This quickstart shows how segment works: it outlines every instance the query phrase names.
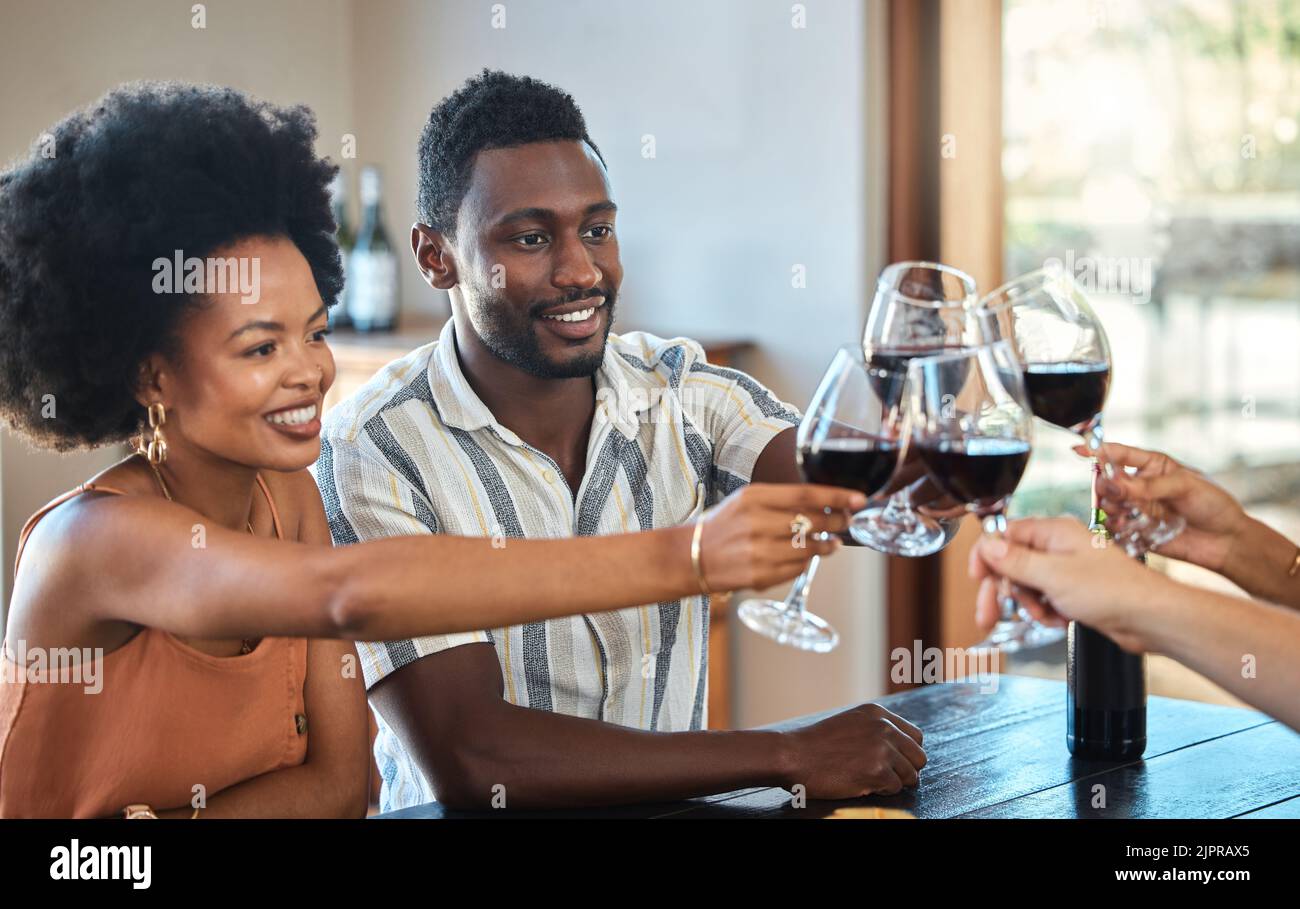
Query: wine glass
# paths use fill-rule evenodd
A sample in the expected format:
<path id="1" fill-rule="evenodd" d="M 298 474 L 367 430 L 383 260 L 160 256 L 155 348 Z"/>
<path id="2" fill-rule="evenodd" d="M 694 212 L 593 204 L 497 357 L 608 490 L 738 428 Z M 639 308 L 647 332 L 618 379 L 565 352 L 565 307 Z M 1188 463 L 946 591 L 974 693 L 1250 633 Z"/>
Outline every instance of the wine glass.
<path id="1" fill-rule="evenodd" d="M 1081 436 L 1107 476 L 1114 476 L 1115 468 L 1100 454 L 1103 437 L 1102 412 L 1110 383 L 1111 361 L 1106 333 L 1079 286 L 1059 263 L 1051 263 L 1046 267 L 1014 279 L 983 298 L 976 307 L 986 336 L 1004 338 L 1014 344 L 1023 365 L 1026 390 L 1035 416 Z M 1169 512 L 1155 518 L 1133 505 L 1123 514 L 1111 516 L 1109 531 L 1131 551 L 1155 547 L 1174 539 L 1185 528 L 1185 519 Z"/>
<path id="2" fill-rule="evenodd" d="M 907 443 L 936 485 L 980 518 L 986 534 L 1002 536 L 1006 530 L 1005 504 L 1020 482 L 1032 451 L 1033 420 L 1019 360 L 1012 345 L 1005 340 L 910 361 L 908 383 Z M 1011 652 L 1031 645 L 1033 626 L 1021 613 L 1009 580 L 1003 577 L 998 592 L 999 618 L 989 637 L 974 649 L 998 648 Z"/>
<path id="3" fill-rule="evenodd" d="M 901 414 L 898 408 L 887 407 L 881 399 L 878 384 L 871 379 L 860 345 L 844 345 L 832 360 L 798 428 L 796 438 L 798 467 L 807 482 L 851 488 L 870 496 L 886 484 L 896 469 L 900 447 Z M 816 652 L 828 652 L 838 644 L 838 634 L 828 623 L 805 609 L 807 596 L 820 559 L 815 555 L 784 601 L 755 597 L 742 602 L 737 611 L 742 622 L 750 629 L 783 644 Z M 793 546 L 805 545 L 797 522 L 792 524 Z"/>
<path id="4" fill-rule="evenodd" d="M 909 261 L 891 264 L 881 273 L 865 328 L 863 346 L 879 395 L 888 408 L 903 411 L 908 362 L 913 358 L 964 346 L 971 342 L 969 314 L 977 296 L 974 278 L 954 268 L 933 262 Z M 935 519 L 919 513 L 913 506 L 914 482 L 925 473 L 912 457 L 904 454 L 905 461 L 885 492 L 889 497 L 883 505 L 870 506 L 855 516 L 849 531 L 859 543 L 889 554 L 916 557 L 938 552 L 954 537 L 960 518 Z"/>

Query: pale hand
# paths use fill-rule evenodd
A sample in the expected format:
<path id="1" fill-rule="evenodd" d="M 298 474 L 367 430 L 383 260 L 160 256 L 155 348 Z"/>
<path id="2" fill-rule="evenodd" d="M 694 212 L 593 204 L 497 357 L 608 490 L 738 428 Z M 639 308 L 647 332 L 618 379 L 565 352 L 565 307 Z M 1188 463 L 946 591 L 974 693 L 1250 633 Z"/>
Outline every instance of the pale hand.
<path id="1" fill-rule="evenodd" d="M 1118 471 L 1114 478 L 1102 480 L 1099 486 L 1100 505 L 1108 514 L 1118 514 L 1131 503 L 1147 513 L 1158 514 L 1158 509 L 1165 509 L 1182 517 L 1187 526 L 1176 538 L 1152 550 L 1163 556 L 1188 562 L 1222 573 L 1247 523 L 1247 517 L 1241 505 L 1230 494 L 1199 472 L 1162 453 L 1108 442 L 1102 448 L 1102 455 L 1117 467 L 1132 467 L 1138 472 L 1130 476 Z M 1087 453 L 1081 445 L 1075 451 Z"/>
<path id="2" fill-rule="evenodd" d="M 1040 623 L 1059 627 L 1069 620 L 1077 620 L 1108 635 L 1127 650 L 1137 652 L 1141 645 L 1131 629 L 1141 610 L 1154 601 L 1156 588 L 1173 582 L 1129 557 L 1119 545 L 1091 533 L 1073 518 L 1025 519 L 1009 522 L 1005 541 L 994 537 L 984 537 L 970 550 L 969 574 L 981 582 L 976 601 L 976 621 L 982 630 L 990 629 L 998 618 L 997 596 L 999 579 L 1005 576 L 1018 586 L 1017 601 Z"/>

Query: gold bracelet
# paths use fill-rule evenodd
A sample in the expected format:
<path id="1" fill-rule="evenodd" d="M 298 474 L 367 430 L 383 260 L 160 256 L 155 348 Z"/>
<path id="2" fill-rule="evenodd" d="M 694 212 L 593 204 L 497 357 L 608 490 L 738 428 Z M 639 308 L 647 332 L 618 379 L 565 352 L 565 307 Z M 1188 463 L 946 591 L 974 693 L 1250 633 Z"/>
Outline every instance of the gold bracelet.
<path id="1" fill-rule="evenodd" d="M 691 559 L 694 572 L 702 594 L 708 597 L 712 593 L 705 579 L 702 567 L 701 554 L 701 546 L 704 515 L 702 514 L 696 519 L 691 545 Z"/>
<path id="2" fill-rule="evenodd" d="M 1300 547 L 1297 547 L 1297 551 L 1290 567 L 1287 572 L 1288 577 L 1295 577 L 1300 570 Z"/>

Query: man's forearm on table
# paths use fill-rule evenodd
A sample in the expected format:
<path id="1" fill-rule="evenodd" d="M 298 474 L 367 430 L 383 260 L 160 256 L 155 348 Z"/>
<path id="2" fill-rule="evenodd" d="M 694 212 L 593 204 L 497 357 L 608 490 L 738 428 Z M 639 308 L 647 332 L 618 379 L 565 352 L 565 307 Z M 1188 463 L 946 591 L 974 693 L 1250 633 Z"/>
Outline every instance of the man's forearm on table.
<path id="1" fill-rule="evenodd" d="M 667 733 L 650 732 L 595 720 L 502 704 L 498 715 L 458 732 L 455 740 L 436 743 L 436 757 L 420 769 L 433 782 L 439 801 L 454 809 L 486 808 L 502 792 L 509 808 L 583 807 L 681 799 L 757 786 L 786 786 L 789 761 L 785 736 L 779 732 L 725 730 Z"/>

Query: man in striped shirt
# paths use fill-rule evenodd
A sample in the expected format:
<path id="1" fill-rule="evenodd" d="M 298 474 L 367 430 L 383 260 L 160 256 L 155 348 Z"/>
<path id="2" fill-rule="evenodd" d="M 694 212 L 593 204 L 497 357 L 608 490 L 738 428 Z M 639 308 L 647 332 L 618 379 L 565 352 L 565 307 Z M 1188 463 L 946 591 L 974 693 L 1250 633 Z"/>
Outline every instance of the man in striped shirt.
<path id="1" fill-rule="evenodd" d="M 511 538 L 617 533 L 681 524 L 749 481 L 797 482 L 793 430 L 799 414 L 745 374 L 711 365 L 693 340 L 610 334 L 622 272 L 614 228 L 616 208 L 603 162 L 571 97 L 535 80 L 485 72 L 435 107 L 420 142 L 420 219 L 411 236 L 416 263 L 430 286 L 450 291 L 453 314 L 437 340 L 396 361 L 327 415 L 316 473 L 336 544 L 420 532 L 486 536 L 504 548 Z M 365 677 L 380 728 L 376 746 L 384 811 L 435 800 L 454 806 L 542 807 L 677 798 L 756 785 L 804 785 L 810 797 L 850 796 L 914 784 L 924 759 L 919 730 L 876 705 L 865 705 L 795 733 L 706 731 L 708 597 L 701 596 L 476 633 L 358 644 Z"/>

